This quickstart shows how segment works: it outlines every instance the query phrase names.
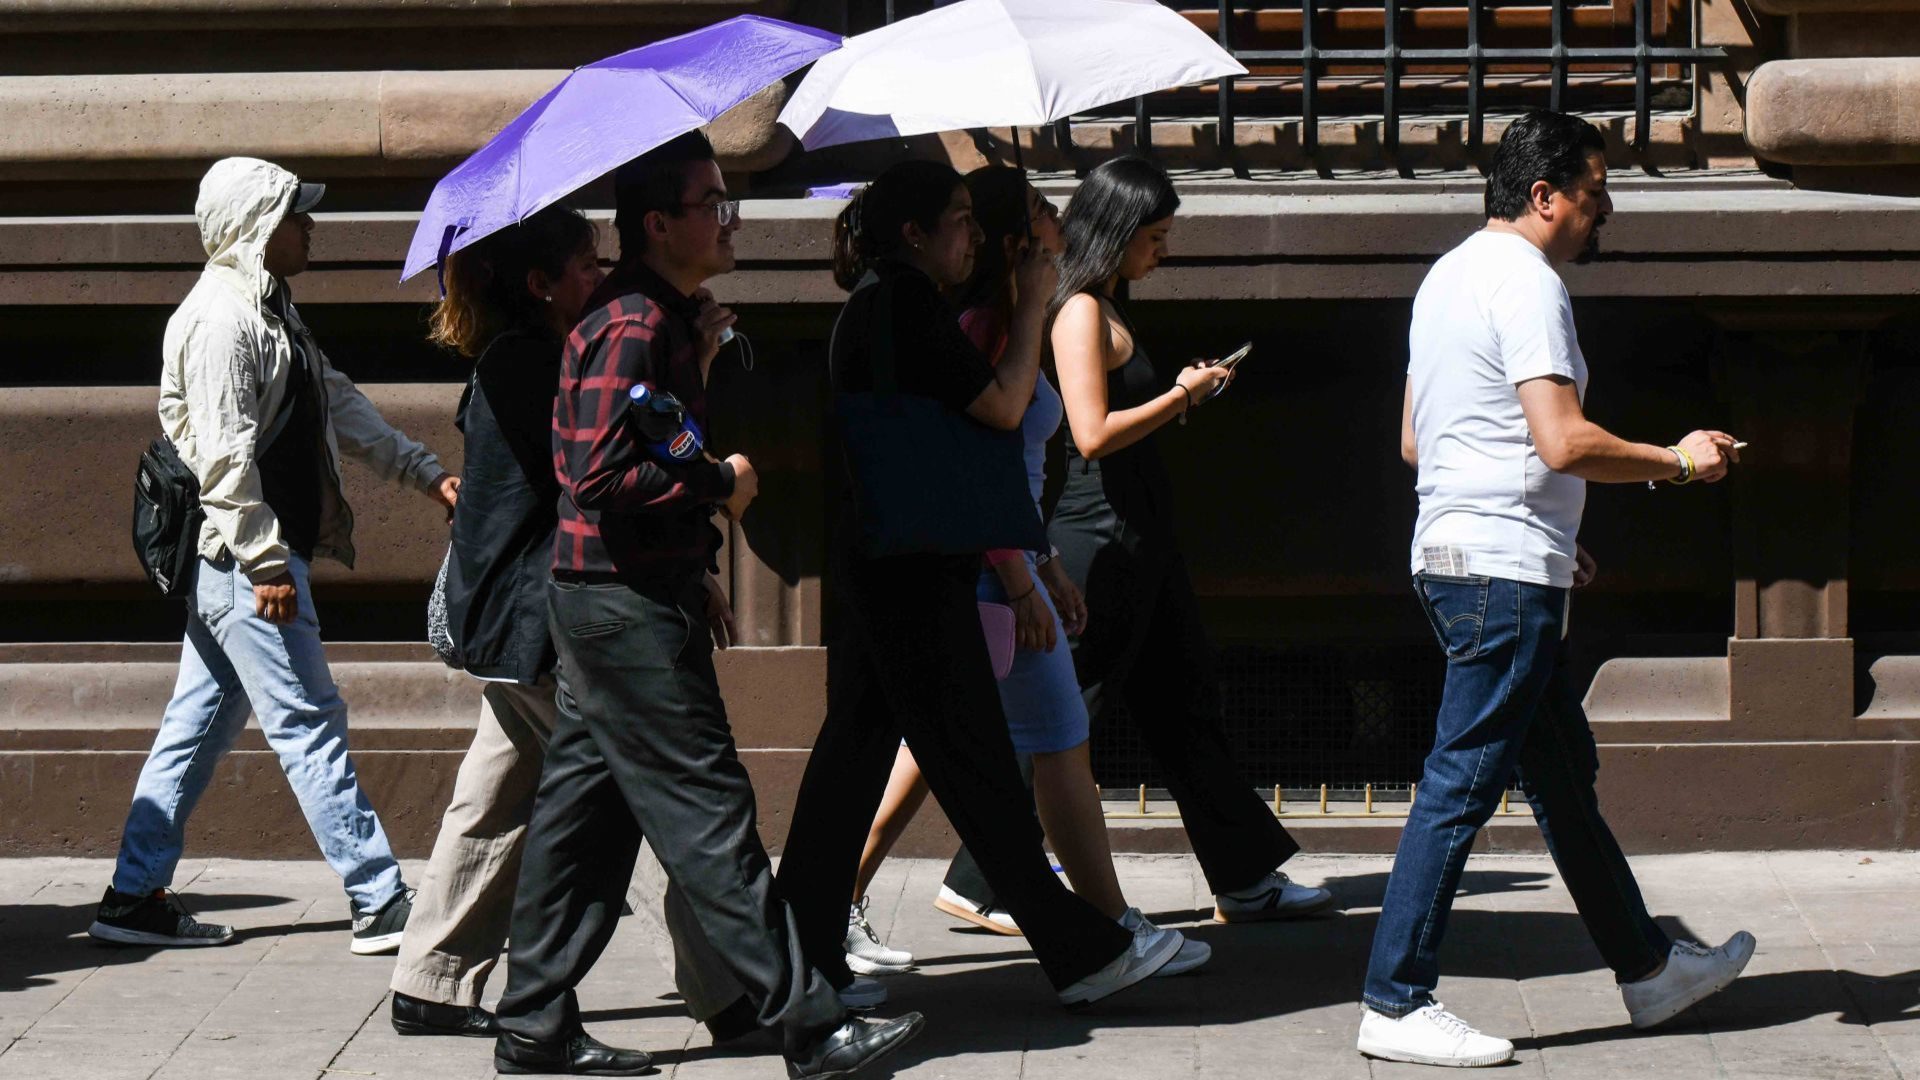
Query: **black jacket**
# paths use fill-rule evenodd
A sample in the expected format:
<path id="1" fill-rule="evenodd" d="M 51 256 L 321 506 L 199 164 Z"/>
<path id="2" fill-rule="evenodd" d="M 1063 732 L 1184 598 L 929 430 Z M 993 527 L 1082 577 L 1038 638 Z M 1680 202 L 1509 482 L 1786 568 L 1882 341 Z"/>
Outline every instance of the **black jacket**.
<path id="1" fill-rule="evenodd" d="M 452 556 L 446 584 L 449 629 L 469 674 L 531 684 L 552 670 L 557 660 L 548 630 L 547 595 L 559 493 L 550 444 L 562 341 L 545 330 L 514 330 L 500 334 L 483 351 L 455 422 L 465 435 L 465 464 L 452 527 Z"/>

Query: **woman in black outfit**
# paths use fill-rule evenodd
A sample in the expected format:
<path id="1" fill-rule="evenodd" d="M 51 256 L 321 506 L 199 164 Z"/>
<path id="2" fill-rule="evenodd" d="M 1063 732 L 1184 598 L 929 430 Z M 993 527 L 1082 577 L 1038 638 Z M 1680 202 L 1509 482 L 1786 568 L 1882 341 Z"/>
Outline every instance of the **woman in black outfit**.
<path id="1" fill-rule="evenodd" d="M 1183 556 L 1174 537 L 1174 485 L 1155 444 L 1155 432 L 1199 407 L 1232 380 L 1231 371 L 1199 362 L 1180 371 L 1171 385 L 1156 371 L 1126 314 L 1127 285 L 1149 274 L 1162 258 L 1179 199 L 1164 169 L 1140 157 L 1104 162 L 1077 190 L 1064 215 L 1065 243 L 1050 340 L 1067 417 L 1067 479 L 1048 534 L 1070 577 L 1083 591 L 1088 614 L 1085 631 L 1072 642 L 1076 671 L 1095 726 L 1109 720 L 1116 699 L 1124 700 L 1146 746 L 1161 768 L 1216 901 L 1215 921 L 1230 922 L 1288 917 L 1322 909 L 1333 901 L 1328 890 L 1298 886 L 1276 868 L 1299 848 L 1247 781 L 1224 737 L 1211 654 Z"/>
<path id="2" fill-rule="evenodd" d="M 842 519 L 835 590 L 839 608 L 829 652 L 828 710 L 800 789 L 778 879 L 795 916 L 807 958 L 839 988 L 853 982 L 844 955 L 848 900 L 865 838 L 903 735 L 932 791 L 1003 902 L 1015 915 L 1046 974 L 1066 1004 L 1091 1002 L 1148 977 L 1179 949 L 1172 935 L 1135 935 L 1063 888 L 1033 839 L 1032 802 L 1020 778 L 974 595 L 984 552 L 868 557 L 852 549 L 864 526 L 887 527 L 890 508 L 847 499 Z M 836 277 L 854 290 L 836 325 L 829 366 L 836 401 L 874 389 L 877 351 L 886 349 L 900 395 L 919 395 L 990 428 L 1010 432 L 1019 427 L 1034 390 L 1053 269 L 1049 256 L 1037 251 L 1018 267 L 1020 303 L 1013 313 L 1004 355 L 997 368 L 968 340 L 939 290 L 967 281 L 981 236 L 962 177 L 944 164 L 916 160 L 890 167 L 848 206 L 836 226 Z M 953 463 L 928 462 L 924 482 L 934 490 L 957 486 L 957 478 L 939 474 Z M 1004 476 L 1017 500 L 1025 497 L 1025 478 L 1016 468 Z M 855 454 L 886 455 L 890 448 L 861 444 Z"/>

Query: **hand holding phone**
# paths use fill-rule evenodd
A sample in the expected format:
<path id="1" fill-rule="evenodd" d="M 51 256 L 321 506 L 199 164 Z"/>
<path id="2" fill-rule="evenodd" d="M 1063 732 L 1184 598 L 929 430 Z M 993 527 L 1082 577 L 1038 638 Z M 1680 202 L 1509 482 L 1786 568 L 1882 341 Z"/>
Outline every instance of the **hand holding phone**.
<path id="1" fill-rule="evenodd" d="M 1218 368 L 1231 372 L 1235 371 L 1239 363 L 1252 351 L 1253 341 L 1247 341 L 1235 351 L 1222 359 L 1213 362 L 1209 366 Z M 1206 400 L 1211 400 L 1223 393 L 1232 380 L 1230 378 L 1219 383 L 1207 396 Z"/>

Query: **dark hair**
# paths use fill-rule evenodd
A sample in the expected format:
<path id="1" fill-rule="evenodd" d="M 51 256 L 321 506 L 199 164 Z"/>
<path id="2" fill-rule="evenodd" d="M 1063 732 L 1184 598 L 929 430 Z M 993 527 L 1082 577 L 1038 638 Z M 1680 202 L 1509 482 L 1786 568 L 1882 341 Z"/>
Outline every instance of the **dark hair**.
<path id="1" fill-rule="evenodd" d="M 1494 154 L 1485 189 L 1485 208 L 1488 218 L 1514 222 L 1527 213 L 1533 184 L 1543 180 L 1557 189 L 1565 190 L 1587 170 L 1587 157 L 1594 152 L 1605 154 L 1606 144 L 1602 132 L 1588 121 L 1563 113 L 1538 109 L 1529 111 L 1508 125 Z"/>
<path id="2" fill-rule="evenodd" d="M 835 221 L 832 256 L 834 280 L 850 292 L 874 263 L 897 254 L 905 242 L 901 231 L 909 221 L 932 233 L 962 180 L 960 174 L 942 161 L 911 160 L 895 163 L 854 195 Z"/>
<path id="3" fill-rule="evenodd" d="M 1160 165 L 1143 157 L 1131 155 L 1110 160 L 1095 168 L 1076 191 L 1064 212 L 1062 225 L 1064 249 L 1059 261 L 1058 287 L 1049 310 L 1057 311 L 1071 296 L 1099 286 L 1118 271 L 1126 248 L 1138 229 L 1150 223 L 1171 217 L 1181 203 L 1168 174 Z"/>
<path id="4" fill-rule="evenodd" d="M 675 217 L 683 215 L 687 208 L 683 205 L 691 165 L 716 160 L 715 152 L 707 137 L 697 128 L 666 142 L 622 165 L 615 172 L 616 229 L 620 238 L 622 260 L 628 259 L 645 251 L 647 246 L 644 222 L 646 214 L 656 211 Z"/>
<path id="5" fill-rule="evenodd" d="M 1012 266 L 1008 259 L 1005 242 L 1010 236 L 1024 241 L 1030 227 L 1028 195 L 1031 189 L 1025 170 L 1015 167 L 990 165 L 971 171 L 963 179 L 972 197 L 974 217 L 984 233 L 984 241 L 977 250 L 972 274 L 961 290 L 960 306 L 964 309 L 985 306 L 993 308 L 1002 317 L 1009 315 L 1012 297 L 1010 286 Z"/>
<path id="6" fill-rule="evenodd" d="M 509 329 L 545 326 L 545 309 L 527 290 L 527 274 L 536 269 L 557 280 L 565 271 L 568 261 L 598 239 L 595 227 L 578 211 L 564 205 L 554 205 L 451 254 L 445 268 L 445 294 L 430 316 L 429 340 L 474 359 L 495 336 Z"/>

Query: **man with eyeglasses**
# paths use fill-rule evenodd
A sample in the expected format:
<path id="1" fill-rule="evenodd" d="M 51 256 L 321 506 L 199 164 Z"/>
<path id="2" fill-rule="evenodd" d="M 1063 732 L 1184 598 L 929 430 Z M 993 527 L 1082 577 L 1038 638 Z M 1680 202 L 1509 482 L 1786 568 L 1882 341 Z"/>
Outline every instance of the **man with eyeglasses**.
<path id="1" fill-rule="evenodd" d="M 849 1018 L 834 988 L 805 961 L 757 833 L 754 794 L 731 735 L 711 655 L 732 641 L 732 615 L 714 571 L 722 537 L 711 515 L 739 518 L 757 493 L 757 475 L 745 455 L 718 458 L 704 448 L 707 373 L 734 315 L 714 302 L 703 282 L 733 269 L 732 237 L 740 222 L 707 138 L 692 131 L 621 167 L 614 176 L 622 260 L 586 306 L 564 349 L 553 427 L 554 464 L 562 490 L 548 608 L 559 659 L 556 719 L 530 824 L 511 926 L 507 989 L 497 1009 L 496 1071 L 626 1076 L 651 1071 L 649 1054 L 601 1045 L 583 1029 L 575 989 L 610 940 L 640 841 L 649 840 L 694 922 L 745 995 L 729 1013 L 743 1032 L 764 1026 L 778 1030 L 791 1077 L 842 1076 L 907 1041 L 922 1025 L 917 1012 L 886 1023 Z M 644 433 L 669 395 L 689 423 L 666 442 Z M 654 406 L 637 415 L 632 390 Z"/>

